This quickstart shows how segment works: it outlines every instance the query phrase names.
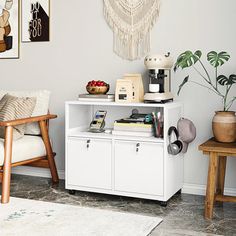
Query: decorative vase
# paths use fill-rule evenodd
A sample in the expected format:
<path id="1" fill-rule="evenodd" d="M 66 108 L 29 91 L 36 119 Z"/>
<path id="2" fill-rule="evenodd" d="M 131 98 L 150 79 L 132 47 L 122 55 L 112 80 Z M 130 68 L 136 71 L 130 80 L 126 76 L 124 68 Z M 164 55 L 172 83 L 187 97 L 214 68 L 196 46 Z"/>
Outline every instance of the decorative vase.
<path id="1" fill-rule="evenodd" d="M 235 142 L 236 140 L 236 119 L 235 112 L 231 111 L 217 111 L 214 117 L 213 116 L 212 127 L 214 136 L 217 141 L 227 143 Z"/>

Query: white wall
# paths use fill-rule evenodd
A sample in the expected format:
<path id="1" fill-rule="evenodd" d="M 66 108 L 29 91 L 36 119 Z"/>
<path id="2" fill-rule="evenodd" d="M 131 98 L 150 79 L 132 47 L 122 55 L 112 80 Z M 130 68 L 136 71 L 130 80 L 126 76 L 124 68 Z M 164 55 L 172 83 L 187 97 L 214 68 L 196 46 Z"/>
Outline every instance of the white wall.
<path id="1" fill-rule="evenodd" d="M 21 45 L 21 60 L 1 60 L 1 89 L 15 89 L 15 90 L 44 88 L 52 91 L 51 112 L 58 114 L 59 118 L 51 123 L 51 133 L 57 155 L 58 170 L 64 170 L 64 101 L 76 99 L 79 93 L 85 92 L 85 85 L 88 80 L 95 79 L 101 79 L 110 83 L 113 91 L 116 79 L 120 78 L 125 73 L 139 72 L 144 73 L 143 60 L 131 62 L 123 60 L 116 56 L 112 50 L 113 36 L 103 17 L 102 0 L 51 0 L 51 43 L 30 43 Z M 166 52 L 170 51 L 175 58 L 181 52 L 188 49 L 200 49 L 205 53 L 211 50 L 225 50 L 231 53 L 231 62 L 221 71 L 227 74 L 236 73 L 236 28 L 234 24 L 235 20 L 236 0 L 231 0 L 162 0 L 162 5 L 160 17 L 151 34 L 152 53 Z M 185 116 L 193 120 L 196 125 L 198 134 L 196 140 L 190 147 L 185 159 L 185 180 L 186 186 L 191 184 L 204 185 L 206 182 L 208 158 L 198 151 L 198 145 L 211 136 L 211 120 L 215 110 L 221 109 L 221 103 L 219 98 L 207 91 L 194 86 L 186 86 L 179 98 L 185 103 Z M 226 186 L 232 188 L 236 188 L 236 160 L 231 160 L 227 171 Z M 172 75 L 173 90 L 176 94 L 178 85 L 186 72 Z M 236 85 L 232 93 L 236 94 Z M 195 73 L 190 75 L 197 78 Z M 236 103 L 233 108 L 236 109 Z"/>

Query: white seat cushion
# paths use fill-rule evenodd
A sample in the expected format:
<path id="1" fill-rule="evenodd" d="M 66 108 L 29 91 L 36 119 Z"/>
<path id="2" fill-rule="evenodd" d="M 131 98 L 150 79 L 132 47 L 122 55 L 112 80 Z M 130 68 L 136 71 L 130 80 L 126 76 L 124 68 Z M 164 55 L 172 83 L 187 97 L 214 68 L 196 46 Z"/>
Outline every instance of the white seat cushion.
<path id="1" fill-rule="evenodd" d="M 13 141 L 12 152 L 12 163 L 16 163 L 17 162 L 31 159 L 35 157 L 39 157 L 47 155 L 46 154 L 45 146 L 41 137 L 37 136 L 24 135 L 21 139 L 15 140 Z M 0 139 L 0 166 L 2 166 L 4 161 L 4 139 Z"/>

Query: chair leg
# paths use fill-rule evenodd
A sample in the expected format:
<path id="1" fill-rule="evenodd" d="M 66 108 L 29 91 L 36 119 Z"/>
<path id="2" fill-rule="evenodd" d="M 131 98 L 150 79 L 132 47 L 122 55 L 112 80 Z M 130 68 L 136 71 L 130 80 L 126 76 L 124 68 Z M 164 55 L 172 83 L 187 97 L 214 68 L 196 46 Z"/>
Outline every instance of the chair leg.
<path id="1" fill-rule="evenodd" d="M 0 171 L 0 183 L 2 183 L 3 173 L 4 172 Z"/>
<path id="2" fill-rule="evenodd" d="M 13 128 L 12 126 L 8 126 L 5 130 L 5 134 L 4 153 L 4 163 L 3 170 L 2 189 L 2 195 L 1 202 L 4 203 L 4 204 L 9 202 L 10 195 L 10 191 L 11 173 L 11 168 L 12 150 L 12 146 L 13 132 Z"/>
<path id="3" fill-rule="evenodd" d="M 39 124 L 43 140 L 45 145 L 47 156 L 48 161 L 51 173 L 53 183 L 58 183 L 59 181 L 59 179 L 55 162 L 51 145 L 48 133 L 48 130 L 47 125 L 45 121 L 40 121 Z"/>

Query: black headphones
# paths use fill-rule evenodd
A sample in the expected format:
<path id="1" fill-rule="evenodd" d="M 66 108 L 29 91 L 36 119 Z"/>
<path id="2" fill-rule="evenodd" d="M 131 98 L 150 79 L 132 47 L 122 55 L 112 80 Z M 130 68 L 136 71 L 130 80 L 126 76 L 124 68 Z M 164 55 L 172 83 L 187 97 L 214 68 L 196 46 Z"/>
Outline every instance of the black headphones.
<path id="1" fill-rule="evenodd" d="M 173 155 L 177 155 L 178 154 L 182 151 L 183 147 L 183 143 L 179 140 L 179 134 L 177 129 L 175 128 L 177 127 L 171 126 L 168 131 L 168 137 L 169 143 L 167 149 L 169 154 Z M 176 137 L 176 140 L 173 142 L 171 142 L 171 138 L 173 132 L 174 133 Z"/>

